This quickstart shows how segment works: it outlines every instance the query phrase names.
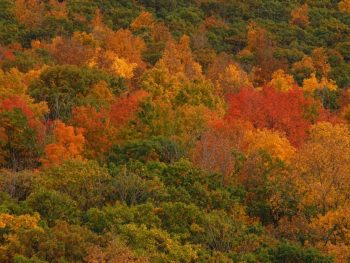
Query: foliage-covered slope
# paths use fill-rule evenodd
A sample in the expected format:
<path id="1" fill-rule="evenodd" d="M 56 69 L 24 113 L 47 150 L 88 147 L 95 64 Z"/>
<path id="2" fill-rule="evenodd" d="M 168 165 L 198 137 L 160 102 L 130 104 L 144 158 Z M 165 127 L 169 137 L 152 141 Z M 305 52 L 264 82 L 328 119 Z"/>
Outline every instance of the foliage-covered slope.
<path id="1" fill-rule="evenodd" d="M 350 257 L 350 194 L 350 38 L 350 1 L 324 0 L 288 1 L 264 0 L 0 0 L 0 262 L 282 262 L 347 262 Z"/>

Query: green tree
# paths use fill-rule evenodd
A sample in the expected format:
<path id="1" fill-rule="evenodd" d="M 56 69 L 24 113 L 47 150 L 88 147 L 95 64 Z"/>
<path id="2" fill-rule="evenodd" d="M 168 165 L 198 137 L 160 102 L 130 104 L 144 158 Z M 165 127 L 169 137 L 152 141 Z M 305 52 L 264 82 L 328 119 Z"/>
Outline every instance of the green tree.
<path id="1" fill-rule="evenodd" d="M 72 161 L 64 162 L 61 166 L 44 169 L 38 179 L 38 183 L 45 187 L 67 195 L 77 203 L 79 208 L 83 210 L 87 209 L 91 207 L 102 206 L 106 201 L 111 192 L 111 177 L 106 169 L 99 166 L 97 162 L 93 161 Z"/>
<path id="2" fill-rule="evenodd" d="M 63 220 L 70 223 L 78 223 L 79 219 L 79 211 L 76 202 L 70 198 L 67 194 L 57 192 L 52 190 L 41 189 L 31 194 L 28 198 L 27 201 L 29 205 L 32 209 L 40 214 L 42 218 L 46 220 L 49 226 L 54 225 L 56 220 Z"/>
<path id="3" fill-rule="evenodd" d="M 59 118 L 65 120 L 69 119 L 73 107 L 85 104 L 84 103 L 84 99 L 89 93 L 93 87 L 95 85 L 102 81 L 107 82 L 109 87 L 111 87 L 112 91 L 117 94 L 124 88 L 123 81 L 112 76 L 102 71 L 83 67 L 81 68 L 71 65 L 65 65 L 61 66 L 56 66 L 50 67 L 42 72 L 38 79 L 34 80 L 29 87 L 30 95 L 38 101 L 46 101 L 50 111 L 48 117 L 51 119 L 55 119 Z"/>

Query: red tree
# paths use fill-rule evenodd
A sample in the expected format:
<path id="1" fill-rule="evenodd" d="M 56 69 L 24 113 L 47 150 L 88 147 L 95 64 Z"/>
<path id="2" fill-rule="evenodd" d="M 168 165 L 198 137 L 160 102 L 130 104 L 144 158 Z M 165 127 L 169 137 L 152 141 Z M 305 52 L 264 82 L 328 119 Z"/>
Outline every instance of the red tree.
<path id="1" fill-rule="evenodd" d="M 9 112 L 18 109 L 26 116 L 28 124 L 28 126 L 32 129 L 36 131 L 37 138 L 40 142 L 43 138 L 44 134 L 44 126 L 37 117 L 29 106 L 27 102 L 23 97 L 19 96 L 13 96 L 8 98 L 7 98 L 0 102 L 0 113 L 5 111 Z"/>
<path id="2" fill-rule="evenodd" d="M 266 128 L 279 131 L 285 134 L 290 141 L 295 146 L 299 146 L 304 140 L 307 134 L 306 133 L 312 122 L 306 118 L 308 110 L 314 105 L 315 105 L 311 99 L 305 98 L 302 91 L 296 88 L 285 92 L 279 92 L 272 88 L 266 87 L 259 91 L 251 89 L 243 89 L 237 94 L 229 96 L 229 109 L 227 119 L 241 119 L 249 121 L 257 128 Z"/>
<path id="3" fill-rule="evenodd" d="M 136 110 L 141 99 L 148 95 L 147 94 L 144 90 L 139 90 L 131 94 L 126 97 L 121 98 L 113 104 L 111 106 L 110 114 L 110 118 L 112 123 L 115 127 L 119 128 L 128 123 L 133 117 Z"/>
<path id="4" fill-rule="evenodd" d="M 0 166 L 11 168 L 14 170 L 21 170 L 27 168 L 31 168 L 35 166 L 38 155 L 38 152 L 44 137 L 45 130 L 43 125 L 38 117 L 34 113 L 24 98 L 19 96 L 14 96 L 1 100 L 0 101 Z"/>
<path id="5" fill-rule="evenodd" d="M 109 118 L 107 111 L 103 109 L 98 112 L 93 106 L 81 106 L 73 109 L 72 120 L 73 126 L 83 128 L 83 134 L 86 140 L 85 145 L 85 153 L 86 157 L 91 158 L 97 159 L 102 157 L 109 149 L 112 145 L 115 134 L 115 129 L 112 125 Z"/>

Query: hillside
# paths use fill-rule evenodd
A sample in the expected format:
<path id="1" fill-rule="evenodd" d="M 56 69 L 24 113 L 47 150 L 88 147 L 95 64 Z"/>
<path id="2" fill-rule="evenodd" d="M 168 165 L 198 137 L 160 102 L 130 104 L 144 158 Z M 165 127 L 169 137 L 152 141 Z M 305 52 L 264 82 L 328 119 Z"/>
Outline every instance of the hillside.
<path id="1" fill-rule="evenodd" d="M 350 260 L 350 0 L 25 0 L 0 0 L 0 262 L 9 263 L 79 262 L 96 263 L 151 262 L 342 263 Z"/>

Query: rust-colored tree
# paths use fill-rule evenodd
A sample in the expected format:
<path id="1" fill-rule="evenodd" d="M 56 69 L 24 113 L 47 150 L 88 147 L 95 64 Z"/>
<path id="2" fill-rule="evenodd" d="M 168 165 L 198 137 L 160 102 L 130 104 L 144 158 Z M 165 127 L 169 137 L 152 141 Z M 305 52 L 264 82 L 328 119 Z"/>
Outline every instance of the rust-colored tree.
<path id="1" fill-rule="evenodd" d="M 109 113 L 111 121 L 115 127 L 119 129 L 119 128 L 123 127 L 123 125 L 127 124 L 133 117 L 136 110 L 141 99 L 148 95 L 147 94 L 144 90 L 139 90 L 132 94 L 125 97 L 119 98 L 115 103 L 111 105 L 110 113 Z"/>
<path id="2" fill-rule="evenodd" d="M 43 166 L 60 165 L 66 160 L 73 160 L 71 159 L 80 160 L 84 159 L 82 155 L 84 148 L 85 139 L 83 135 L 83 130 L 78 128 L 78 129 L 71 126 L 66 126 L 63 122 L 59 121 L 55 121 L 53 133 L 54 137 L 54 143 L 48 144 L 45 148 L 45 154 L 40 160 Z"/>
<path id="3" fill-rule="evenodd" d="M 350 11 L 350 1 L 348 0 L 343 0 L 339 2 L 338 6 L 340 11 L 345 13 L 349 13 Z"/>
<path id="4" fill-rule="evenodd" d="M 144 42 L 140 37 L 134 36 L 130 30 L 125 29 L 121 29 L 116 32 L 113 32 L 107 35 L 106 40 L 106 48 L 116 53 L 119 58 L 124 59 L 129 63 L 135 63 L 140 69 L 144 69 L 146 65 L 145 64 L 142 59 L 142 52 L 145 50 L 146 46 Z"/>
<path id="5" fill-rule="evenodd" d="M 283 69 L 283 70 L 287 68 L 286 62 L 275 58 L 274 54 L 276 49 L 276 44 L 271 38 L 266 30 L 255 23 L 248 24 L 247 43 L 248 41 L 246 49 L 241 52 L 241 55 L 246 56 L 246 55 L 254 57 L 256 62 L 252 69 L 252 79 L 254 80 L 254 84 L 259 86 L 265 84 L 270 78 L 273 72 L 279 69 Z"/>
<path id="6" fill-rule="evenodd" d="M 235 168 L 233 150 L 241 150 L 244 148 L 245 138 L 245 132 L 252 128 L 249 123 L 240 121 L 234 122 L 230 122 L 219 120 L 213 123 L 208 131 L 201 135 L 200 139 L 198 142 L 192 155 L 192 159 L 195 164 L 205 170 L 222 174 L 222 184 L 226 185 L 231 182 L 232 184 L 233 174 Z"/>
<path id="7" fill-rule="evenodd" d="M 94 56 L 95 50 L 94 50 L 98 43 L 93 38 L 91 34 L 75 32 L 71 38 L 64 38 L 59 36 L 52 39 L 51 43 L 47 44 L 41 44 L 38 48 L 46 48 L 56 59 L 58 63 L 63 64 L 70 64 L 80 66 L 84 65 Z"/>
<path id="8" fill-rule="evenodd" d="M 304 4 L 294 9 L 291 13 L 291 18 L 290 23 L 301 27 L 305 27 L 310 23 L 309 20 L 309 8 L 307 4 Z"/>
<path id="9" fill-rule="evenodd" d="M 14 12 L 16 17 L 19 22 L 33 29 L 38 28 L 41 24 L 43 20 L 45 12 L 45 6 L 44 2 L 40 1 L 32 0 L 17 0 L 15 1 L 15 5 Z"/>
<path id="10" fill-rule="evenodd" d="M 75 127 L 83 128 L 83 134 L 86 140 L 85 147 L 85 151 L 84 155 L 90 159 L 96 159 L 103 158 L 103 155 L 109 150 L 113 143 L 115 135 L 116 129 L 112 125 L 109 118 L 107 110 L 103 109 L 97 111 L 94 107 L 90 106 L 81 106 L 73 109 L 72 116 L 72 122 Z"/>

